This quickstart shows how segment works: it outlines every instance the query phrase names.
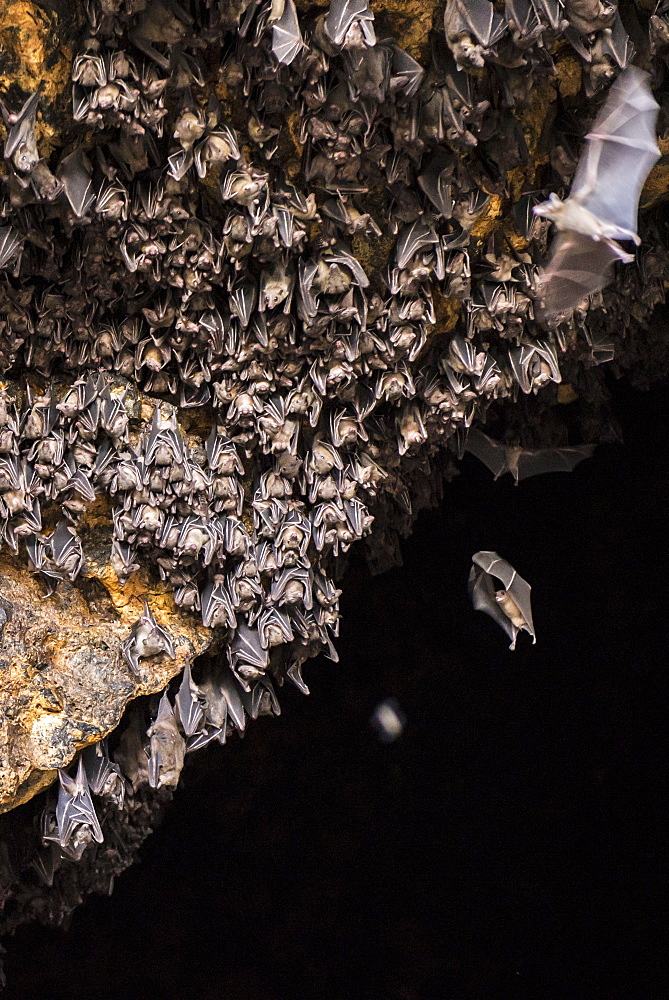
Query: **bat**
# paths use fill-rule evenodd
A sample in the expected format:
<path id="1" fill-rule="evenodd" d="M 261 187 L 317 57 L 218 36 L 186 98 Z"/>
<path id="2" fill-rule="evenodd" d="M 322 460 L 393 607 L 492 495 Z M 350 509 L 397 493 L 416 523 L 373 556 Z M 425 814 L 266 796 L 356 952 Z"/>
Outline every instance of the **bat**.
<path id="1" fill-rule="evenodd" d="M 523 578 L 519 576 L 513 567 L 495 552 L 479 551 L 472 556 L 473 565 L 469 576 L 468 587 L 474 609 L 483 611 L 492 617 L 512 640 L 510 649 L 515 650 L 517 634 L 522 630 L 529 632 L 536 644 L 536 637 L 532 619 L 530 594 L 532 588 Z M 504 589 L 497 589 L 492 578 L 497 579 L 504 585 Z"/>
<path id="2" fill-rule="evenodd" d="M 375 46 L 376 38 L 373 24 L 374 15 L 369 8 L 368 0 L 332 0 L 324 25 L 326 34 L 332 43 L 338 47 L 343 46 L 356 28 L 361 35 L 365 46 Z"/>
<path id="3" fill-rule="evenodd" d="M 464 66 L 482 67 L 484 63 L 484 55 L 490 53 L 490 49 L 498 42 L 507 29 L 506 21 L 495 10 L 492 3 L 487 0 L 448 0 L 444 13 L 444 26 L 447 42 L 459 67 Z"/>
<path id="4" fill-rule="evenodd" d="M 426 72 L 417 61 L 397 45 L 392 45 L 391 52 L 392 56 L 391 67 L 390 88 L 392 92 L 400 91 L 406 99 L 413 97 L 419 90 Z"/>
<path id="5" fill-rule="evenodd" d="M 99 742 L 88 746 L 82 751 L 81 756 L 89 787 L 93 794 L 108 797 L 116 804 L 117 808 L 122 809 L 125 795 L 125 783 L 120 766 L 109 758 L 108 753 L 107 741 L 103 739 Z"/>
<path id="6" fill-rule="evenodd" d="M 81 570 L 84 562 L 84 558 L 81 543 L 74 529 L 70 528 L 65 520 L 60 519 L 50 538 L 53 559 L 57 568 L 63 570 L 71 581 L 75 579 Z"/>
<path id="7" fill-rule="evenodd" d="M 231 668 L 241 685 L 248 687 L 248 677 L 254 679 L 269 666 L 269 652 L 262 645 L 258 629 L 252 628 L 242 622 L 238 627 L 237 631 L 228 648 L 228 654 Z"/>
<path id="8" fill-rule="evenodd" d="M 239 732 L 244 732 L 246 724 L 245 713 L 241 695 L 241 687 L 235 675 L 230 671 L 225 669 L 218 683 L 219 690 L 227 706 L 227 715 L 231 720 Z"/>
<path id="9" fill-rule="evenodd" d="M 537 449 L 527 449 L 516 446 L 508 446 L 489 437 L 477 428 L 471 428 L 465 444 L 465 450 L 474 455 L 493 473 L 495 481 L 507 472 L 512 474 L 517 485 L 520 480 L 539 474 L 561 471 L 572 471 L 579 462 L 592 456 L 596 445 L 590 444 L 572 447 Z"/>
<path id="10" fill-rule="evenodd" d="M 13 165 L 19 173 L 28 174 L 32 171 L 40 159 L 36 143 L 35 127 L 39 97 L 38 93 L 33 93 L 26 101 L 18 115 L 9 114 L 2 104 L 3 116 L 8 127 L 8 132 L 4 148 L 4 159 L 11 160 Z"/>
<path id="11" fill-rule="evenodd" d="M 192 678 L 190 663 L 187 661 L 183 674 L 183 679 L 175 698 L 175 702 L 178 718 L 185 734 L 189 737 L 194 735 L 201 729 L 204 719 L 203 698 L 200 691 Z"/>
<path id="12" fill-rule="evenodd" d="M 245 709 L 250 719 L 255 720 L 260 717 L 269 715 L 279 716 L 281 712 L 280 705 L 273 685 L 269 677 L 261 677 L 251 692 L 241 691 L 240 695 Z"/>
<path id="13" fill-rule="evenodd" d="M 72 210 L 77 218 L 83 218 L 96 200 L 96 193 L 94 189 L 90 163 L 83 150 L 81 146 L 62 159 L 57 170 L 58 179 L 62 182 L 64 194 Z"/>
<path id="14" fill-rule="evenodd" d="M 434 229 L 419 219 L 404 228 L 398 238 L 396 248 L 396 265 L 401 269 L 405 268 L 416 253 L 423 249 L 433 246 L 439 242 Z"/>
<path id="15" fill-rule="evenodd" d="M 289 616 L 274 606 L 268 606 L 260 615 L 258 621 L 258 632 L 261 644 L 266 649 L 271 646 L 289 642 L 294 639 Z"/>
<path id="16" fill-rule="evenodd" d="M 60 786 L 56 811 L 56 829 L 52 832 L 43 834 L 43 841 L 56 843 L 66 855 L 78 861 L 92 839 L 101 844 L 104 839 L 92 800 L 82 758 L 80 756 L 76 776 L 74 780 L 62 767 L 58 771 Z"/>
<path id="17" fill-rule="evenodd" d="M 554 221 L 558 231 L 547 263 L 538 280 L 538 294 L 546 320 L 570 312 L 588 295 L 603 288 L 610 280 L 614 261 L 630 262 L 634 258 L 620 247 L 617 240 L 630 240 L 637 245 L 641 242 L 636 231 L 640 192 L 650 171 L 660 156 L 655 131 L 659 107 L 650 90 L 648 74 L 632 65 L 620 75 L 611 87 L 606 101 L 590 132 L 586 136 L 586 147 L 579 161 L 568 198 L 564 202 L 553 193 L 546 202 L 534 206 L 534 213 Z"/>
<path id="18" fill-rule="evenodd" d="M 451 218 L 453 210 L 453 201 L 451 192 L 453 176 L 455 168 L 455 159 L 445 150 L 441 147 L 432 157 L 423 171 L 418 177 L 418 184 L 440 214 L 447 219 Z"/>
<path id="19" fill-rule="evenodd" d="M 160 701 L 157 716 L 147 731 L 149 742 L 148 778 L 150 787 L 157 789 L 163 787 L 176 787 L 184 764 L 185 742 L 178 729 L 174 710 L 165 690 Z"/>
<path id="20" fill-rule="evenodd" d="M 0 227 L 0 268 L 5 267 L 22 247 L 22 240 L 20 234 L 11 226 Z"/>
<path id="21" fill-rule="evenodd" d="M 222 578 L 207 581 L 201 595 L 201 604 L 202 620 L 205 627 L 212 628 L 219 626 L 227 628 L 236 628 L 237 620 L 232 603 L 224 582 Z"/>
<path id="22" fill-rule="evenodd" d="M 130 636 L 122 643 L 122 655 L 136 676 L 139 671 L 139 658 L 152 656 L 165 652 L 172 660 L 176 657 L 173 640 L 168 632 L 157 623 L 145 599 L 143 613 L 132 628 Z"/>
<path id="23" fill-rule="evenodd" d="M 147 466 L 153 463 L 160 465 L 168 465 L 174 461 L 178 465 L 186 466 L 186 457 L 183 440 L 178 429 L 175 413 L 171 413 L 168 418 L 163 417 L 158 406 L 154 411 L 152 424 L 146 443 L 144 459 Z"/>

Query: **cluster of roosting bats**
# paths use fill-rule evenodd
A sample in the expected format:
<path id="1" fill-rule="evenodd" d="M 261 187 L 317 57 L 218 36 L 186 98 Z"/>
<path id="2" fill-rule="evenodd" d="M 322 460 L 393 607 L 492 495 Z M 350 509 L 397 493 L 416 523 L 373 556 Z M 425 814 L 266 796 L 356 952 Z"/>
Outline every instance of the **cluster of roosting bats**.
<path id="1" fill-rule="evenodd" d="M 188 669 L 174 698 L 165 693 L 149 729 L 136 725 L 113 761 L 100 747 L 82 753 L 75 778 L 61 770 L 58 798 L 43 814 L 41 838 L 74 859 L 103 835 L 90 794 L 105 796 L 122 808 L 127 785 L 174 786 L 187 751 L 244 726 L 246 717 L 279 712 L 273 683 L 289 678 L 303 691 L 302 663 L 322 651 L 335 658 L 339 591 L 332 580 L 337 557 L 374 528 L 373 566 L 381 570 L 395 558 L 395 526 L 408 523 L 434 482 L 443 446 L 476 454 L 497 476 L 508 471 L 518 478 L 575 466 L 595 445 L 534 449 L 490 438 L 474 425 L 495 401 L 529 395 L 561 382 L 561 365 L 595 365 L 614 356 L 600 294 L 617 262 L 634 259 L 619 243 L 636 243 L 640 188 L 659 154 L 655 134 L 657 108 L 648 74 L 630 64 L 634 51 L 614 3 L 507 0 L 503 15 L 487 0 L 447 0 L 443 31 L 434 31 L 427 67 L 401 48 L 364 0 L 339 0 L 299 15 L 293 0 L 88 0 L 88 25 L 72 64 L 72 125 L 77 137 L 60 155 L 42 156 L 38 141 L 39 94 L 4 103 L 6 176 L 0 209 L 0 427 L 0 538 L 53 590 L 64 576 L 76 582 L 87 558 L 77 529 L 88 506 L 103 493 L 114 503 L 110 561 L 122 583 L 145 565 L 173 589 L 176 603 L 227 634 L 228 660 L 196 686 Z M 531 106 L 532 84 L 556 76 L 554 53 L 564 43 L 581 62 L 589 97 L 618 75 L 578 157 L 572 132 L 585 133 L 558 96 L 545 186 L 526 185 L 507 216 L 516 238 L 485 224 L 496 198 L 509 199 L 508 173 L 530 161 L 519 113 Z M 476 553 L 470 584 L 474 605 L 490 613 L 515 641 L 519 629 L 534 633 L 527 584 L 495 552 Z M 623 275 L 608 308 L 622 329 L 642 320 L 663 295 L 666 252 L 659 242 Z M 143 658 L 174 655 L 172 639 L 145 605 L 121 650 L 130 671 L 139 672 Z M 661 11 L 649 24 L 657 80 L 669 37 Z M 447 337 L 433 334 L 446 299 L 462 317 Z M 388 257 L 383 271 L 362 266 L 369 248 Z M 574 180 L 566 200 L 548 191 Z M 548 220 L 559 230 L 547 256 Z M 17 375 L 29 380 L 26 390 L 11 388 Z"/>

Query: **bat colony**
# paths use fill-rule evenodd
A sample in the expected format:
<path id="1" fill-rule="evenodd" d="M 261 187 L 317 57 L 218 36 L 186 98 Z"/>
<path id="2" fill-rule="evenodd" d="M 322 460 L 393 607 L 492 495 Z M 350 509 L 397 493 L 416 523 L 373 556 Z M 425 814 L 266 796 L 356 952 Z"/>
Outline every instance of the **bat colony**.
<path id="1" fill-rule="evenodd" d="M 631 46 L 614 5 L 507 0 L 503 14 L 487 0 L 448 0 L 428 70 L 377 28 L 367 0 L 339 0 L 299 12 L 293 0 L 86 2 L 86 31 L 72 62 L 71 141 L 57 158 L 38 148 L 39 94 L 0 102 L 6 129 L 0 229 L 0 373 L 24 380 L 18 392 L 0 382 L 0 542 L 27 561 L 48 596 L 67 579 L 75 584 L 87 563 L 80 528 L 87 506 L 107 495 L 113 508 L 110 564 L 122 585 L 147 564 L 181 607 L 224 636 L 225 657 L 196 684 L 189 669 L 158 701 L 148 727 L 137 711 L 114 751 L 103 744 L 82 751 L 74 777 L 61 768 L 59 789 L 41 819 L 41 875 L 47 883 L 63 852 L 74 859 L 99 848 L 101 833 L 91 795 L 125 806 L 143 784 L 157 789 L 175 786 L 186 753 L 280 710 L 274 685 L 289 681 L 308 694 L 301 667 L 321 651 L 335 660 L 340 593 L 333 581 L 335 559 L 381 524 L 369 541 L 375 570 L 390 566 L 434 470 L 434 455 L 445 445 L 471 451 L 498 477 L 508 471 L 516 478 L 572 468 L 595 446 L 530 450 L 495 442 L 475 426 L 495 400 L 536 393 L 561 381 L 559 353 L 568 349 L 557 321 L 608 282 L 614 261 L 631 259 L 617 241 L 635 241 L 640 188 L 658 155 L 654 129 L 658 109 L 644 72 L 629 65 Z M 557 77 L 552 52 L 563 35 L 581 61 L 589 96 L 622 68 L 589 135 L 567 200 L 524 192 L 512 211 L 519 235 L 529 244 L 545 218 L 558 229 L 547 263 L 508 249 L 496 232 L 482 241 L 474 234 L 510 172 L 530 161 L 522 129 L 512 109 L 525 103 L 533 71 Z M 514 642 L 520 629 L 534 636 L 528 586 L 495 552 L 476 553 L 470 584 L 473 604 L 493 616 Z M 146 603 L 118 652 L 133 680 L 153 657 L 175 658 L 174 640 Z M 463 319 L 446 344 L 434 344 L 435 290 L 460 306 Z M 391 246 L 381 280 L 374 283 L 353 250 L 384 237 Z M 285 170 L 286 125 L 294 110 L 298 170 Z M 377 719 L 388 738 L 403 725 L 401 712 L 386 704 Z M 585 331 L 593 364 L 612 357 L 612 347 Z M 238 120 L 231 122 L 216 91 L 240 95 Z M 43 7 L 67 15 L 69 4 L 55 0 Z M 538 307 L 550 330 L 536 330 Z M 208 429 L 182 418 L 199 413 Z"/>

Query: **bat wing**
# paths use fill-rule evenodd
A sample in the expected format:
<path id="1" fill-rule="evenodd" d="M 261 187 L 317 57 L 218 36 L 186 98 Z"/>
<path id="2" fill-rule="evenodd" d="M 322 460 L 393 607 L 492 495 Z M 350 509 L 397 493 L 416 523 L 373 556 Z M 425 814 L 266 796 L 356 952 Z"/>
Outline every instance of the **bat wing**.
<path id="1" fill-rule="evenodd" d="M 468 588 L 474 609 L 483 611 L 491 617 L 504 631 L 514 643 L 517 630 L 508 617 L 504 614 L 495 598 L 495 588 L 490 575 L 479 566 L 474 565 L 471 570 L 468 583 Z"/>
<path id="2" fill-rule="evenodd" d="M 650 90 L 648 74 L 633 65 L 625 70 L 611 87 L 606 102 L 591 131 L 586 137 L 587 147 L 579 163 L 572 186 L 570 197 L 585 189 L 588 193 L 582 205 L 600 220 L 619 228 L 619 239 L 636 232 L 638 205 L 641 189 L 650 171 L 660 155 L 656 139 L 656 123 L 659 107 Z"/>
<path id="3" fill-rule="evenodd" d="M 558 471 L 572 471 L 578 463 L 587 458 L 591 457 L 595 449 L 594 443 L 577 447 L 531 450 L 524 450 L 520 452 L 518 459 L 518 480 L 540 474 Z"/>
<path id="4" fill-rule="evenodd" d="M 499 442 L 493 440 L 477 428 L 471 428 L 465 443 L 465 450 L 468 451 L 485 464 L 492 473 L 497 478 L 509 470 L 506 447 Z"/>
<path id="5" fill-rule="evenodd" d="M 571 230 L 559 231 L 554 240 L 548 261 L 537 282 L 538 294 L 543 307 L 543 314 L 547 318 L 570 312 L 589 295 L 605 287 L 611 279 L 613 263 L 622 257 L 609 242 L 593 240 L 589 237 Z"/>
<path id="6" fill-rule="evenodd" d="M 438 238 L 432 228 L 419 219 L 404 228 L 400 234 L 396 247 L 396 258 L 397 266 L 401 269 L 405 268 L 415 253 L 426 247 L 438 243 Z"/>
<path id="7" fill-rule="evenodd" d="M 189 663 L 187 662 L 184 670 L 182 682 L 175 698 L 179 719 L 186 736 L 193 736 L 199 731 L 204 719 L 204 712 L 197 687 L 193 682 Z"/>
<path id="8" fill-rule="evenodd" d="M 495 10 L 492 3 L 487 0 L 467 0 L 466 4 L 461 2 L 460 9 L 466 22 L 481 44 L 487 47 L 493 46 L 505 32 L 507 28 L 505 20 Z"/>
<path id="9" fill-rule="evenodd" d="M 425 74 L 424 70 L 419 63 L 401 48 L 394 46 L 392 50 L 391 86 L 402 91 L 406 98 L 413 97 L 419 88 Z"/>
<path id="10" fill-rule="evenodd" d="M 531 586 L 521 577 L 514 570 L 511 582 L 506 587 L 507 591 L 511 596 L 521 613 L 526 623 L 527 630 L 532 637 L 535 644 L 536 642 L 536 636 L 533 624 L 531 605 Z"/>
<path id="11" fill-rule="evenodd" d="M 303 45 L 296 9 L 293 0 L 286 0 L 282 16 L 273 24 L 272 51 L 278 61 L 286 65 L 290 65 L 299 53 Z"/>
<path id="12" fill-rule="evenodd" d="M 437 155 L 432 159 L 418 179 L 418 184 L 440 214 L 447 218 L 452 217 L 453 205 L 451 190 L 451 185 L 453 173 L 453 161 L 448 155 L 442 156 Z"/>
<path id="13" fill-rule="evenodd" d="M 370 21 L 374 19 L 368 7 L 368 0 L 333 0 L 325 21 L 325 29 L 335 45 L 341 45 L 345 38 L 347 31 L 355 19 L 361 17 Z"/>
<path id="14" fill-rule="evenodd" d="M 245 718 L 244 708 L 241 696 L 241 689 L 231 671 L 225 671 L 219 682 L 220 688 L 227 704 L 227 711 L 229 717 L 240 732 L 244 731 L 246 723 Z"/>
<path id="15" fill-rule="evenodd" d="M 531 587 L 506 560 L 502 559 L 495 551 L 479 551 L 472 558 L 474 565 L 470 579 L 471 585 L 472 576 L 476 576 L 476 567 L 480 568 L 487 577 L 488 583 L 481 583 L 478 592 L 480 599 L 486 601 L 478 606 L 475 601 L 473 591 L 472 596 L 475 609 L 485 611 L 499 623 L 514 641 L 516 629 L 495 601 L 495 587 L 490 577 L 495 577 L 503 583 L 505 589 L 515 602 L 525 621 L 528 631 L 536 643 L 536 637 L 532 619 L 531 602 Z M 495 604 L 498 614 L 505 619 L 504 624 L 487 604 L 490 596 Z"/>
<path id="16" fill-rule="evenodd" d="M 84 216 L 96 198 L 88 161 L 83 151 L 80 147 L 62 160 L 57 172 L 58 177 L 62 181 L 65 195 L 75 215 L 79 218 Z"/>

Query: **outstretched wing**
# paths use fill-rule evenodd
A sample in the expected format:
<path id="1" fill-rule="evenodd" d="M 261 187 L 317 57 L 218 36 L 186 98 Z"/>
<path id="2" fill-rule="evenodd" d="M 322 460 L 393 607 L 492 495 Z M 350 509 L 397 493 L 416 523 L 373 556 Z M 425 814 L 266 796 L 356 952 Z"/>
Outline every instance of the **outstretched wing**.
<path id="1" fill-rule="evenodd" d="M 494 577 L 500 580 L 520 611 L 526 624 L 526 628 L 536 642 L 531 609 L 531 587 L 508 562 L 492 551 L 479 551 L 473 555 L 474 571 L 470 577 L 470 587 L 475 608 L 485 611 L 500 624 L 511 638 L 515 638 L 516 631 L 495 600 L 496 587 L 490 577 Z M 472 589 L 472 578 L 478 575 L 474 572 L 477 566 L 487 577 L 487 582 L 478 578 Z M 496 611 L 491 607 L 491 603 L 496 603 Z M 500 619 L 500 614 L 507 624 Z"/>
<path id="2" fill-rule="evenodd" d="M 495 598 L 495 587 L 489 574 L 476 565 L 473 565 L 469 575 L 468 588 L 474 609 L 483 611 L 491 617 L 503 630 L 509 637 L 514 643 L 517 631 L 510 620 L 503 612 Z"/>
<path id="3" fill-rule="evenodd" d="M 465 449 L 481 461 L 493 474 L 497 478 L 509 470 L 506 447 L 501 443 L 492 439 L 477 428 L 472 428 L 469 432 L 465 444 Z"/>
<path id="4" fill-rule="evenodd" d="M 611 281 L 613 264 L 619 259 L 630 261 L 634 258 L 615 249 L 612 244 L 605 241 L 596 241 L 587 236 L 572 230 L 562 230 L 557 233 L 553 241 L 548 261 L 537 282 L 537 289 L 543 317 L 550 318 L 570 312 L 589 295 L 605 287 Z"/>
<path id="5" fill-rule="evenodd" d="M 588 444 L 584 446 L 520 451 L 518 458 L 518 480 L 537 475 L 557 471 L 572 471 L 578 463 L 593 455 L 595 444 Z"/>
<path id="6" fill-rule="evenodd" d="M 622 73 L 611 87 L 606 102 L 587 137 L 587 145 L 579 163 L 572 185 L 570 197 L 586 189 L 588 193 L 583 203 L 585 208 L 602 221 L 618 227 L 621 231 L 618 238 L 625 238 L 625 233 L 636 233 L 639 197 L 647 176 L 660 155 L 656 139 L 656 123 L 659 107 L 650 90 L 648 74 L 632 65 Z"/>

